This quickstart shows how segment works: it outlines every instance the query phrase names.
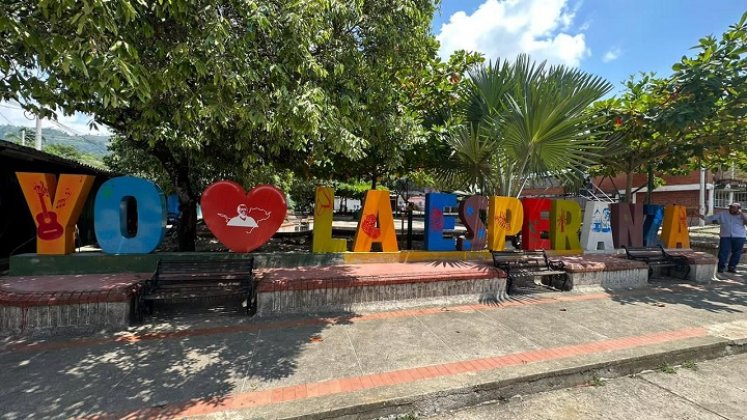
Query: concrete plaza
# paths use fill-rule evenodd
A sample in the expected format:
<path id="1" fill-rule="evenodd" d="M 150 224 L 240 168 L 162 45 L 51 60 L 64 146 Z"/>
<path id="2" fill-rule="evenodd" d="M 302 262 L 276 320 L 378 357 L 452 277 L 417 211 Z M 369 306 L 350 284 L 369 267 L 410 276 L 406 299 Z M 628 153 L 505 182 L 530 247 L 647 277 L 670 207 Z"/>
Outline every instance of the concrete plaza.
<path id="1" fill-rule="evenodd" d="M 714 358 L 747 351 L 747 283 L 740 273 L 701 285 L 661 280 L 644 289 L 610 292 L 599 289 L 518 295 L 496 305 L 468 305 L 329 315 L 255 319 L 229 314 L 188 314 L 164 317 L 125 332 L 77 338 L 4 340 L 0 349 L 0 400 L 3 418 L 64 418 L 97 416 L 121 418 L 199 416 L 247 418 L 328 418 L 332 417 L 373 418 L 394 414 L 438 415 L 482 402 L 589 383 L 599 377 L 610 378 L 688 361 Z"/>

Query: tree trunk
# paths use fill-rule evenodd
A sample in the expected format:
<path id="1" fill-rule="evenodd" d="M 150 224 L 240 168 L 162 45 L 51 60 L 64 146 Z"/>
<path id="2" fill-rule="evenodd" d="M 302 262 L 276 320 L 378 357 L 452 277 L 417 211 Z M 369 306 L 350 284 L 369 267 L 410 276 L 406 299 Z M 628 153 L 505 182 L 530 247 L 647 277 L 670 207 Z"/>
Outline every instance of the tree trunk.
<path id="1" fill-rule="evenodd" d="M 177 230 L 178 246 L 178 251 L 187 252 L 195 251 L 197 214 L 197 200 L 193 198 L 190 198 L 185 201 L 182 200 L 182 196 L 180 195 L 180 200 L 181 212 Z"/>
<path id="2" fill-rule="evenodd" d="M 647 178 L 647 183 L 646 204 L 649 204 L 648 205 L 652 204 L 652 194 L 654 187 L 654 172 L 653 167 L 652 165 L 648 165 Z"/>
<path id="3" fill-rule="evenodd" d="M 197 215 L 197 197 L 189 181 L 188 167 L 181 166 L 175 171 L 173 180 L 179 200 L 181 208 L 180 218 L 177 230 L 178 246 L 178 251 L 183 252 L 191 252 L 195 250 Z"/>
<path id="4" fill-rule="evenodd" d="M 627 172 L 626 175 L 625 196 L 624 202 L 631 203 L 632 201 L 632 197 L 633 173 L 631 172 Z"/>
<path id="5" fill-rule="evenodd" d="M 372 184 L 371 188 L 372 190 L 376 190 L 377 185 L 378 175 L 374 174 L 372 177 Z"/>
<path id="6" fill-rule="evenodd" d="M 178 251 L 185 252 L 194 251 L 195 249 L 197 214 L 196 210 L 198 195 L 194 190 L 190 180 L 190 174 L 189 165 L 183 162 L 178 161 L 176 157 L 161 143 L 157 143 L 152 150 L 153 155 L 159 159 L 169 174 L 172 185 L 176 188 L 176 193 L 179 199 L 181 212 L 177 229 L 177 241 Z"/>

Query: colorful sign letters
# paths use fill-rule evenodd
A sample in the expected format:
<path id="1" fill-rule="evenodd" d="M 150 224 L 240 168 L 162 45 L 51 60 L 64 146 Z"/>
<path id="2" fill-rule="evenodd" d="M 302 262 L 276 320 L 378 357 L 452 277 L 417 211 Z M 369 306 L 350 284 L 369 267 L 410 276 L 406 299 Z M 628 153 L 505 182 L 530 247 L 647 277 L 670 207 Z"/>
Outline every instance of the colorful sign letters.
<path id="1" fill-rule="evenodd" d="M 454 194 L 428 193 L 425 202 L 425 250 L 430 251 L 479 251 L 483 249 L 500 250 L 505 249 L 506 237 L 522 232 L 522 247 L 526 249 L 587 250 L 606 250 L 628 246 L 655 246 L 660 244 L 667 248 L 686 248 L 690 247 L 685 207 L 675 205 L 662 206 L 621 203 L 587 202 L 584 214 L 576 201 L 527 198 L 471 196 L 459 202 Z M 167 209 L 165 196 L 155 183 L 144 179 L 124 176 L 108 180 L 98 189 L 94 202 L 94 230 L 101 249 L 108 254 L 140 254 L 153 252 L 161 243 L 165 235 Z M 246 253 L 257 249 L 272 237 L 285 220 L 287 205 L 284 193 L 271 185 L 260 185 L 247 192 L 236 182 L 220 181 L 211 185 L 203 192 L 201 202 L 205 223 L 218 240 L 233 252 Z M 74 251 L 75 226 L 94 181 L 92 176 L 63 174 L 58 179 L 52 174 L 20 172 L 16 174 L 37 229 L 37 253 L 65 255 Z M 399 252 L 388 191 L 371 190 L 366 193 L 353 245 L 353 252 L 370 252 L 375 243 L 385 252 Z M 315 216 L 312 251 L 318 253 L 347 251 L 346 240 L 332 238 L 334 189 L 319 186 L 316 191 Z M 446 237 L 443 232 L 454 229 L 457 216 L 466 228 L 466 234 L 458 238 Z"/>
<path id="2" fill-rule="evenodd" d="M 584 212 L 576 201 L 527 198 L 471 196 L 459 203 L 455 194 L 428 193 L 425 199 L 425 216 L 424 244 L 427 251 L 478 251 L 483 249 L 500 250 L 505 249 L 506 237 L 522 232 L 522 249 L 547 249 L 581 251 L 608 250 L 624 246 L 641 246 L 644 242 L 653 246 L 659 243 L 658 228 L 663 225 L 662 242 L 665 247 L 689 247 L 687 224 L 684 206 L 646 206 L 624 203 L 588 202 Z M 396 237 L 387 191 L 368 191 L 363 213 L 358 225 L 353 252 L 368 252 L 373 242 L 382 242 L 383 251 L 397 251 Z M 318 187 L 316 198 L 316 220 L 314 230 L 313 253 L 345 251 L 345 240 L 332 238 L 331 198 L 335 194 L 329 187 Z M 466 235 L 458 238 L 444 237 L 444 231 L 454 230 L 457 215 L 467 230 Z M 487 212 L 487 228 L 481 216 Z"/>
<path id="3" fill-rule="evenodd" d="M 101 185 L 94 200 L 94 231 L 102 251 L 109 254 L 140 254 L 153 252 L 161 243 L 165 235 L 167 210 L 166 199 L 160 188 L 152 182 L 144 179 L 125 176 L 110 179 Z M 287 206 L 284 194 L 272 185 L 259 185 L 246 194 L 240 185 L 230 181 L 221 181 L 211 185 L 203 192 L 202 203 L 203 216 L 208 227 L 218 240 L 233 252 L 250 252 L 265 243 L 277 230 L 286 218 Z M 92 176 L 62 174 L 58 181 L 53 174 L 35 173 L 16 173 L 17 177 L 37 227 L 37 254 L 70 254 L 74 249 L 75 226 L 94 180 Z"/>

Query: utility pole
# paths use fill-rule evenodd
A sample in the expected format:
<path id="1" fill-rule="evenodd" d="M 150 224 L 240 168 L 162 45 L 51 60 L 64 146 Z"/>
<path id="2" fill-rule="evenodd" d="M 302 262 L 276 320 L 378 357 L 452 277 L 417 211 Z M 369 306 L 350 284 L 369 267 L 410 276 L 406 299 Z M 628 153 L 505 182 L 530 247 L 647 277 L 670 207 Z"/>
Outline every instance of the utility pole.
<path id="1" fill-rule="evenodd" d="M 41 118 L 38 116 L 36 116 L 36 123 L 35 142 L 35 146 L 36 150 L 42 150 L 42 127 Z"/>
<path id="2" fill-rule="evenodd" d="M 699 201 L 699 215 L 706 215 L 707 210 L 705 202 L 706 188 L 706 169 L 702 167 L 700 169 L 700 178 Z M 705 222 L 703 219 L 699 219 L 698 223 L 700 227 L 701 226 L 705 226 Z"/>

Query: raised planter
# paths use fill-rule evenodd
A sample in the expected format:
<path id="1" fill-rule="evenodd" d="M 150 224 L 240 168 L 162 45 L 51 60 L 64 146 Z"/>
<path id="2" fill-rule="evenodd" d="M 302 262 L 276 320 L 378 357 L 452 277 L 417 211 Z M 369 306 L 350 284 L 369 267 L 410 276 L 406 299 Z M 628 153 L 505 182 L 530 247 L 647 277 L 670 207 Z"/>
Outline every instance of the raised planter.
<path id="1" fill-rule="evenodd" d="M 429 305 L 441 305 L 467 303 L 493 303 L 505 298 L 506 274 L 486 263 L 450 262 L 432 262 L 428 263 L 378 263 L 329 266 L 301 267 L 293 269 L 258 269 L 258 315 L 263 316 L 272 314 L 341 311 L 376 310 Z"/>

